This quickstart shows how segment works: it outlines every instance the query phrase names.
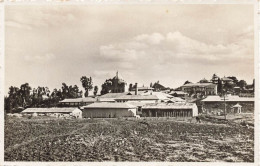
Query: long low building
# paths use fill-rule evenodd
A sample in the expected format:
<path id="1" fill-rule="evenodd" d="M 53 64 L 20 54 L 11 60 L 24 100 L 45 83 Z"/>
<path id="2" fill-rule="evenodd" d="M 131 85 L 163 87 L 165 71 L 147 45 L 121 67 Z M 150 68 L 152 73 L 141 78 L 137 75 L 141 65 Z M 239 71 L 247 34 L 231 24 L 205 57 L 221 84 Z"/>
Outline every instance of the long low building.
<path id="1" fill-rule="evenodd" d="M 97 101 L 97 99 L 92 97 L 87 97 L 85 98 L 73 98 L 65 99 L 59 102 L 61 107 L 78 107 L 88 105 L 93 103 Z"/>
<path id="2" fill-rule="evenodd" d="M 21 112 L 23 114 L 33 114 L 38 115 L 42 114 L 46 115 L 50 115 L 57 114 L 55 115 L 67 114 L 73 116 L 77 118 L 82 118 L 82 111 L 80 109 L 76 108 L 70 108 L 72 107 L 66 108 L 60 108 L 55 107 L 51 108 L 28 108 Z"/>
<path id="3" fill-rule="evenodd" d="M 224 98 L 219 96 L 209 96 L 201 101 L 202 103 L 202 108 L 205 112 L 209 113 L 210 112 L 217 112 L 225 109 L 225 104 L 223 103 L 226 103 L 226 107 L 227 113 L 231 113 L 235 105 L 238 104 L 242 106 L 241 111 L 242 109 L 242 113 L 254 113 L 254 106 L 255 98 L 244 97 L 234 96 L 229 95 Z"/>
<path id="4" fill-rule="evenodd" d="M 193 117 L 198 115 L 198 109 L 195 103 L 187 103 L 177 102 L 175 103 L 159 103 L 147 104 L 142 107 L 142 116 L 147 117 Z"/>
<path id="5" fill-rule="evenodd" d="M 116 103 L 99 102 L 95 103 L 82 107 L 82 116 L 85 118 L 109 118 L 126 117 L 132 117 L 136 116 L 137 110 L 137 106 L 132 105 L 128 103 Z"/>

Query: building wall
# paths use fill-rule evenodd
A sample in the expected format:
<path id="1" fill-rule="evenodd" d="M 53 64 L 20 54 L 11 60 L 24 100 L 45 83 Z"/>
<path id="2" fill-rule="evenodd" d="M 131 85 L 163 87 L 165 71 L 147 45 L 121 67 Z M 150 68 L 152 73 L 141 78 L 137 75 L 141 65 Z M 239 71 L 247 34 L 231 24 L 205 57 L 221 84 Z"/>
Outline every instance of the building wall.
<path id="1" fill-rule="evenodd" d="M 89 118 L 109 118 L 126 117 L 132 117 L 136 115 L 136 108 L 129 109 L 125 108 L 84 108 L 84 110 L 82 110 L 82 117 Z"/>
<path id="2" fill-rule="evenodd" d="M 192 109 L 160 109 L 162 110 L 158 109 L 142 109 L 142 116 L 145 117 L 193 117 L 198 115 L 198 111 L 195 107 Z"/>
<path id="3" fill-rule="evenodd" d="M 254 113 L 254 103 L 253 101 L 247 102 L 239 102 L 233 101 L 235 102 L 231 101 L 233 102 L 226 102 L 226 109 L 227 113 L 232 113 L 232 107 L 238 103 L 242 106 L 242 113 Z M 223 110 L 224 112 L 225 106 L 223 101 L 220 102 L 218 101 L 214 102 L 203 102 L 202 105 L 202 109 L 206 111 L 207 111 L 207 113 L 215 112 L 218 111 Z"/>
<path id="4" fill-rule="evenodd" d="M 189 93 L 193 92 L 198 93 L 205 93 L 207 95 L 216 95 L 217 93 L 217 85 L 213 86 L 212 85 L 210 86 L 201 87 L 195 86 L 188 86 L 190 87 L 185 86 L 181 87 L 182 91 Z"/>

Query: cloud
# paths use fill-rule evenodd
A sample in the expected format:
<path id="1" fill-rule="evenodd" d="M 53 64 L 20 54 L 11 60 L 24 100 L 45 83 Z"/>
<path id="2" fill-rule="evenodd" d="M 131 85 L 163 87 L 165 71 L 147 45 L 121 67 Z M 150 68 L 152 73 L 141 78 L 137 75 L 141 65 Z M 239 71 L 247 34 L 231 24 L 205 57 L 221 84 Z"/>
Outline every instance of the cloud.
<path id="1" fill-rule="evenodd" d="M 41 55 L 31 56 L 27 55 L 24 57 L 26 61 L 40 63 L 45 63 L 55 58 L 55 55 L 52 53 L 47 53 L 43 55 Z"/>
<path id="2" fill-rule="evenodd" d="M 213 64 L 217 61 L 220 62 L 232 62 L 232 60 L 240 59 L 242 58 L 251 60 L 253 56 L 253 39 L 248 36 L 248 35 L 241 38 L 234 43 L 226 44 L 209 44 L 196 40 L 184 35 L 177 31 L 175 32 L 170 32 L 164 35 L 159 33 L 145 34 L 138 35 L 127 41 L 121 43 L 117 43 L 106 45 L 100 47 L 100 54 L 101 58 L 120 63 L 124 64 L 123 66 L 130 68 L 137 66 L 130 63 L 135 64 L 145 63 L 148 64 L 171 64 L 184 62 L 199 63 L 205 63 L 205 62 Z M 253 29 L 248 28 L 247 33 Z M 154 62 L 149 61 L 150 59 Z"/>
<path id="3" fill-rule="evenodd" d="M 140 42 L 146 42 L 153 45 L 158 44 L 165 39 L 165 37 L 159 33 L 154 33 L 150 35 L 148 34 L 143 34 L 135 37 L 135 41 L 136 40 Z"/>

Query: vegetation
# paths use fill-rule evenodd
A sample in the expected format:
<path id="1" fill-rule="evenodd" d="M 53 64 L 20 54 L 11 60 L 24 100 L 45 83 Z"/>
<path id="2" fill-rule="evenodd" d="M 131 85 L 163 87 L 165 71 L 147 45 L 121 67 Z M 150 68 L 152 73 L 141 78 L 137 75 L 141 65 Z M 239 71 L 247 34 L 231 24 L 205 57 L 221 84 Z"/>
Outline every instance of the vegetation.
<path id="1" fill-rule="evenodd" d="M 181 122 L 169 120 L 143 120 L 109 119 L 90 119 L 76 120 L 48 119 L 41 117 L 31 119 L 8 117 L 5 123 L 5 157 L 5 161 L 161 161 L 188 162 L 211 161 L 244 162 L 254 162 L 254 130 L 252 127 L 248 128 L 237 123 L 216 123 L 210 122 L 210 119 L 201 123 L 189 122 Z"/>
<path id="2" fill-rule="evenodd" d="M 85 76 L 82 76 L 80 80 L 82 83 L 83 88 L 85 89 L 85 93 L 84 96 L 87 97 L 88 97 L 89 93 L 89 91 L 93 89 L 93 84 L 92 79 L 90 76 L 89 78 Z"/>

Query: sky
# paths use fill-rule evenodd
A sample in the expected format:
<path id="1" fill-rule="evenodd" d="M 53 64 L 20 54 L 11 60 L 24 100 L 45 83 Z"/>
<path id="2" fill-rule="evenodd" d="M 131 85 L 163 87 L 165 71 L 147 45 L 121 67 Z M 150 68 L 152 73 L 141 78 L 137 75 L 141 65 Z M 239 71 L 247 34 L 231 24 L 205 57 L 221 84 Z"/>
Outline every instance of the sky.
<path id="1" fill-rule="evenodd" d="M 62 83 L 81 86 L 80 76 L 92 77 L 94 85 L 98 85 L 101 91 L 101 85 L 106 79 L 114 77 L 117 70 L 128 84 L 137 82 L 141 86 L 149 86 L 151 82 L 159 81 L 163 86 L 174 88 L 181 86 L 186 80 L 197 82 L 202 78 L 210 79 L 215 72 L 219 77 L 230 76 L 235 76 L 239 79 L 245 79 L 250 85 L 253 81 L 254 75 L 254 34 L 253 5 L 233 5 L 229 4 L 223 5 L 210 4 L 198 5 L 186 5 L 174 4 L 172 5 L 87 5 L 83 6 L 75 5 L 52 6 L 48 5 L 42 6 L 38 5 L 24 6 L 20 5 L 6 6 L 5 13 L 5 94 L 7 94 L 10 86 L 19 86 L 24 83 L 29 83 L 30 87 L 47 86 L 52 90 L 56 88 L 61 88 Z"/>

